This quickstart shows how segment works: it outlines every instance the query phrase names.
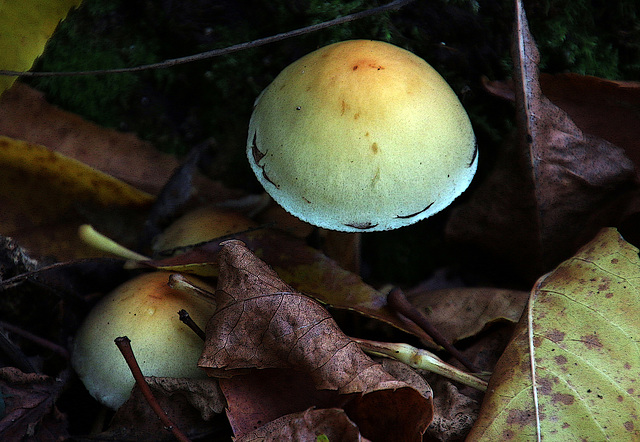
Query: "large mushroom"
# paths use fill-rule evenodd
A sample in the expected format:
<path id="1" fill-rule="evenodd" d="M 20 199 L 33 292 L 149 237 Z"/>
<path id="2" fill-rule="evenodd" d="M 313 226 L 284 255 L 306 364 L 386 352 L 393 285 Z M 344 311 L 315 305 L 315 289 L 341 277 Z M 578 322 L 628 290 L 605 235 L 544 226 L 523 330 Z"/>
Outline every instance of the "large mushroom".
<path id="1" fill-rule="evenodd" d="M 366 40 L 351 40 L 337 43 L 318 49 L 286 67 L 256 100 L 250 123 L 247 147 L 249 162 L 259 181 L 276 202 L 297 217 L 319 227 L 346 232 L 379 231 L 399 228 L 429 217 L 445 208 L 468 187 L 475 173 L 478 159 L 475 138 L 468 116 L 455 94 L 442 77 L 422 59 L 403 49 L 383 42 Z"/>

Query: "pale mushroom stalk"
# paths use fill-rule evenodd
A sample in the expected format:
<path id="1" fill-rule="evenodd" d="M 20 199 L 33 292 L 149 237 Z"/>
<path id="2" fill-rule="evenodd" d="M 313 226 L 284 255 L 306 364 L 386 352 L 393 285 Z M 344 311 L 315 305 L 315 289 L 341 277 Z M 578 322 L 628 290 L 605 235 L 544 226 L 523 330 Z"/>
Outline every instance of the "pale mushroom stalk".
<path id="1" fill-rule="evenodd" d="M 343 268 L 356 274 L 360 274 L 361 258 L 361 233 L 357 232 L 343 232 L 332 230 L 320 229 L 320 234 L 322 238 L 322 251 L 329 257 L 333 259 Z"/>

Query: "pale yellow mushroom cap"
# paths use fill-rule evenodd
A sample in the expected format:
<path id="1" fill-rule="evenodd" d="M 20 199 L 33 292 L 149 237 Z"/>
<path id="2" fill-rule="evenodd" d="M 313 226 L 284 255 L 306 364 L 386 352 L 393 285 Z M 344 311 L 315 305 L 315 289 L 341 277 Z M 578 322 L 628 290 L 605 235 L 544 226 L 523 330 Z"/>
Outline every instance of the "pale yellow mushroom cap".
<path id="1" fill-rule="evenodd" d="M 455 94 L 442 77 L 422 59 L 407 51 L 387 43 L 367 40 L 352 40 L 333 44 L 312 52 L 285 68 L 257 99 L 250 123 L 247 147 L 249 161 L 259 181 L 276 202 L 300 219 L 324 228 L 342 231 L 376 231 L 394 229 L 417 222 L 445 208 L 468 187 L 476 171 L 477 157 L 475 138 L 468 116 Z"/>
<path id="2" fill-rule="evenodd" d="M 204 206 L 187 213 L 174 222 L 155 239 L 153 245 L 153 251 L 159 251 L 192 245 L 227 235 L 244 231 L 256 227 L 257 223 L 241 213 L 210 206 Z"/>
<path id="3" fill-rule="evenodd" d="M 196 366 L 205 344 L 191 329 L 180 321 L 178 313 L 180 309 L 185 309 L 199 326 L 204 328 L 216 309 L 212 300 L 175 290 L 167 286 L 170 272 L 155 272 L 138 276 L 120 286 L 100 301 L 87 316 L 77 334 L 72 355 L 72 364 L 78 375 L 91 395 L 106 406 L 117 409 L 127 400 L 135 383 L 134 379 L 123 357 L 114 342 L 117 337 L 126 336 L 130 338 L 132 348 L 142 372 L 146 376 L 189 378 L 206 378 L 206 374 Z M 214 291 L 211 287 L 201 281 L 197 281 L 198 286 Z"/>

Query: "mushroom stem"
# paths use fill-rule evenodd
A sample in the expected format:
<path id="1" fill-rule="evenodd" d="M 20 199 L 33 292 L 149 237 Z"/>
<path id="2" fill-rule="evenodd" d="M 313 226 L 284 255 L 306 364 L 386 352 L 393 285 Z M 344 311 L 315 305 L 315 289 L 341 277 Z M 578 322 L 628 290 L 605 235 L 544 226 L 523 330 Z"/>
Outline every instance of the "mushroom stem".
<path id="1" fill-rule="evenodd" d="M 405 363 L 414 368 L 432 372 L 481 391 L 487 391 L 487 382 L 471 374 L 465 372 L 443 361 L 434 354 L 426 350 L 417 348 L 405 343 L 391 343 L 374 341 L 356 338 L 351 338 L 366 352 L 372 354 L 392 358 Z"/>
<path id="2" fill-rule="evenodd" d="M 344 269 L 359 275 L 360 274 L 361 246 L 361 234 L 357 232 L 353 233 L 321 229 L 320 234 L 323 238 L 322 248 L 325 254 L 334 260 Z"/>
<path id="3" fill-rule="evenodd" d="M 425 316 L 408 301 L 402 290 L 398 288 L 395 288 L 388 293 L 387 302 L 390 308 L 396 312 L 401 314 L 411 320 L 425 331 L 433 339 L 435 343 L 441 346 L 469 370 L 477 374 L 479 371 L 468 359 L 445 338 L 429 321 Z"/>
<path id="4" fill-rule="evenodd" d="M 189 442 L 190 440 L 179 428 L 178 429 L 158 403 L 153 394 L 150 388 L 146 382 L 131 347 L 129 338 L 125 336 L 114 339 L 114 341 L 123 356 L 129 367 L 138 387 L 150 406 L 161 421 L 166 429 L 172 432 L 173 436 L 178 440 L 184 442 Z"/>

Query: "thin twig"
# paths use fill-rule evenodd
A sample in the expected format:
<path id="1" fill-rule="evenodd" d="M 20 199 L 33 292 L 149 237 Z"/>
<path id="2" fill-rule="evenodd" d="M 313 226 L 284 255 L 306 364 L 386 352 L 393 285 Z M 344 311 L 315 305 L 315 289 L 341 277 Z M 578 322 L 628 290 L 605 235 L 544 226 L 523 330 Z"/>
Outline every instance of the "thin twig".
<path id="1" fill-rule="evenodd" d="M 206 340 L 206 335 L 204 331 L 197 325 L 193 319 L 185 309 L 181 309 L 178 313 L 181 321 L 189 327 L 193 331 L 204 341 Z"/>
<path id="2" fill-rule="evenodd" d="M 138 364 L 130 344 L 130 339 L 127 336 L 115 338 L 115 342 L 126 361 L 141 392 L 152 409 L 162 422 L 166 430 L 171 431 L 175 438 L 182 442 L 189 442 L 190 440 L 180 429 L 176 427 L 161 407 L 155 398 L 150 388 L 146 382 Z"/>
<path id="3" fill-rule="evenodd" d="M 19 327 L 3 321 L 0 321 L 0 328 L 4 329 L 10 332 L 20 336 L 42 347 L 50 350 L 68 360 L 70 356 L 68 350 L 61 346 L 57 344 L 34 334 Z"/>
<path id="4" fill-rule="evenodd" d="M 401 314 L 412 321 L 426 332 L 433 339 L 435 343 L 441 346 L 468 369 L 472 372 L 478 373 L 480 371 L 436 329 L 424 315 L 409 302 L 403 292 L 399 288 L 395 288 L 388 294 L 387 301 L 390 308 L 396 312 Z"/>
<path id="5" fill-rule="evenodd" d="M 399 9 L 415 0 L 395 0 L 384 5 L 317 24 L 259 39 L 197 54 L 168 60 L 161 62 L 126 68 L 107 69 L 103 70 L 51 72 L 17 71 L 7 70 L 0 70 L 0 75 L 11 76 L 38 77 L 50 77 L 71 76 L 113 74 L 137 72 L 155 69 L 167 68 L 183 64 L 204 60 L 253 48 L 318 31 L 326 28 L 364 18 L 384 12 Z"/>
<path id="6" fill-rule="evenodd" d="M 0 353 L 1 353 L 8 357 L 10 363 L 15 367 L 25 373 L 37 373 L 36 369 L 19 347 L 11 341 L 4 331 L 0 329 Z"/>

